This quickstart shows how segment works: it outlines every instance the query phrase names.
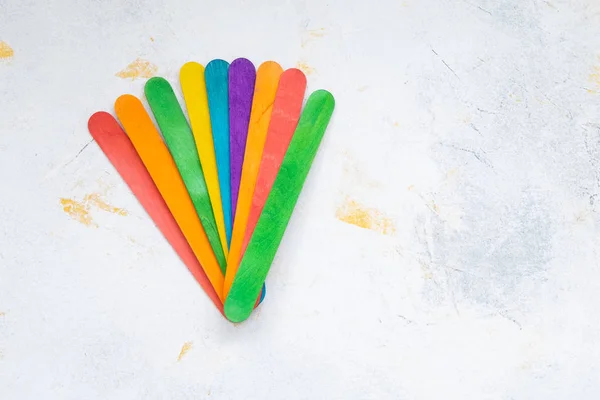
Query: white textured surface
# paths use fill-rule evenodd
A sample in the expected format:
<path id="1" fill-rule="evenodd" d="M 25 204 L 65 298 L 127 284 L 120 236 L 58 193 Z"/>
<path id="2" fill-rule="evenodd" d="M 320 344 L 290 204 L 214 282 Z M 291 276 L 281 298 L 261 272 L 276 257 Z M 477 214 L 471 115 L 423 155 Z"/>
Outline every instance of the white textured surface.
<path id="1" fill-rule="evenodd" d="M 600 4 L 597 0 L 545 1 L 540 0 L 238 1 L 44 1 L 0 0 L 0 39 L 14 48 L 14 58 L 0 60 L 0 233 L 0 399 L 597 399 L 600 392 L 600 241 L 598 236 L 600 179 Z M 308 89 L 327 88 L 336 96 L 337 108 L 267 282 L 267 300 L 247 322 L 233 327 L 218 313 L 149 220 L 95 143 L 88 144 L 87 117 L 99 109 L 112 110 L 112 102 L 122 93 L 141 95 L 145 79 L 129 80 L 114 76 L 138 57 L 158 66 L 158 73 L 176 82 L 179 67 L 187 60 L 231 59 L 243 55 L 258 63 L 271 58 L 290 68 L 299 62 L 312 68 Z M 348 200 L 376 210 L 393 221 L 396 233 L 385 235 L 338 221 L 335 210 Z M 81 200 L 90 192 L 129 212 L 127 217 L 90 207 L 95 227 L 79 223 L 64 212 L 59 198 Z M 192 341 L 192 348 L 177 361 L 183 343 Z"/>

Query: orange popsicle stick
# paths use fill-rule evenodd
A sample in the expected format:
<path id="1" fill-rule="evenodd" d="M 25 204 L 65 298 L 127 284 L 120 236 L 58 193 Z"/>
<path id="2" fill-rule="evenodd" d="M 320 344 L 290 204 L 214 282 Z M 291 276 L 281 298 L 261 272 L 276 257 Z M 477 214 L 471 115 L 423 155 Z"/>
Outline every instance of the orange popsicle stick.
<path id="1" fill-rule="evenodd" d="M 253 195 L 265 141 L 279 81 L 283 70 L 280 65 L 272 61 L 267 61 L 259 66 L 256 76 L 255 89 L 248 128 L 248 132 L 236 209 L 224 286 L 224 296 L 226 297 L 235 276 L 239 262 L 247 222 L 251 207 Z"/>
<path id="2" fill-rule="evenodd" d="M 132 95 L 123 95 L 116 100 L 115 110 L 118 117 L 169 209 L 198 260 L 202 265 L 207 276 L 220 299 L 224 300 L 222 288 L 224 278 L 216 258 L 176 165 L 170 153 L 140 100 Z"/>
<path id="3" fill-rule="evenodd" d="M 89 131 L 102 150 L 127 184 L 153 221 L 218 309 L 223 315 L 223 307 L 222 303 L 189 245 L 186 240 L 158 190 L 131 142 L 117 122 L 111 115 L 105 112 L 98 112 L 90 117 L 88 124 Z"/>
<path id="4" fill-rule="evenodd" d="M 276 96 L 259 170 L 244 238 L 240 260 L 247 247 L 272 187 L 282 162 L 299 120 L 306 87 L 306 77 L 302 71 L 293 68 L 287 70 L 282 74 Z"/>

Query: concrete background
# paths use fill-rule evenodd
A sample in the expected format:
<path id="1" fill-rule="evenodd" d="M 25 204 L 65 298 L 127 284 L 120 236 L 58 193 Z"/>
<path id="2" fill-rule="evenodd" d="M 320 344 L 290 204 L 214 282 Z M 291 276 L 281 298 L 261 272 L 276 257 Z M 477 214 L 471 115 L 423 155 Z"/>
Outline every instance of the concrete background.
<path id="1" fill-rule="evenodd" d="M 134 1 L 0 0 L 0 203 L 0 399 L 597 399 L 600 393 L 600 238 L 600 3 L 596 0 L 543 0 L 233 1 Z M 243 55 L 258 64 L 272 58 L 286 68 L 298 66 L 307 73 L 310 91 L 325 87 L 335 95 L 338 106 L 270 274 L 266 301 L 247 322 L 234 326 L 221 317 L 143 211 L 87 132 L 87 118 L 98 109 L 111 111 L 114 100 L 123 93 L 141 94 L 146 77 L 158 74 L 177 84 L 179 66 L 191 59 L 205 64 L 213 58 L 233 59 Z"/>

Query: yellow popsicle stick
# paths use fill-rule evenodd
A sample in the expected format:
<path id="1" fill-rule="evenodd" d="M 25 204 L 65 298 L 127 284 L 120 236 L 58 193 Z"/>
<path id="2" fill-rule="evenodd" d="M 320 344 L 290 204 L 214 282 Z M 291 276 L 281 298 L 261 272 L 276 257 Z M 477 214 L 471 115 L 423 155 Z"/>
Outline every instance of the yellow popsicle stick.
<path id="1" fill-rule="evenodd" d="M 132 95 L 123 95 L 118 98 L 115 104 L 115 112 L 146 168 L 150 174 L 160 193 L 205 272 L 219 298 L 224 301 L 223 290 L 222 292 L 224 278 L 214 253 L 174 161 L 170 153 L 140 100 Z"/>
<path id="2" fill-rule="evenodd" d="M 272 61 L 267 61 L 258 68 L 256 76 L 255 90 L 248 129 L 247 139 L 237 204 L 231 242 L 223 291 L 226 298 L 238 268 L 248 218 L 252 204 L 252 200 L 269 124 L 273 105 L 280 77 L 284 70 L 280 65 Z"/>
<path id="3" fill-rule="evenodd" d="M 206 183 L 222 246 L 226 258 L 228 254 L 228 248 L 225 227 L 225 223 L 220 190 L 212 132 L 204 73 L 204 68 L 201 64 L 194 62 L 188 62 L 181 67 L 180 74 L 180 82 L 190 122 Z"/>

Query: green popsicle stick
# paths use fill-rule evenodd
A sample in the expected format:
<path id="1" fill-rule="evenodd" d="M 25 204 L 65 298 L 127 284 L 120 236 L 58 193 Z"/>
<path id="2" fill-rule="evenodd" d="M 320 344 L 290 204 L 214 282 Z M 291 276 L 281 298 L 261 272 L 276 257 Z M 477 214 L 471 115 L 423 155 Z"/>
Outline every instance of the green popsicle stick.
<path id="1" fill-rule="evenodd" d="M 332 94 L 324 90 L 318 90 L 309 97 L 280 168 L 234 280 L 224 306 L 226 317 L 233 322 L 240 322 L 248 318 L 251 313 L 276 253 L 316 153 L 334 109 L 335 102 Z"/>
<path id="2" fill-rule="evenodd" d="M 145 84 L 145 95 L 179 171 L 196 210 L 222 272 L 226 272 L 226 259 L 223 251 L 202 168 L 200 162 L 192 132 L 170 84 L 163 77 L 153 77 Z"/>

